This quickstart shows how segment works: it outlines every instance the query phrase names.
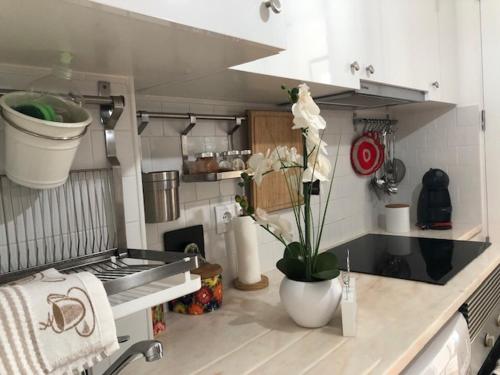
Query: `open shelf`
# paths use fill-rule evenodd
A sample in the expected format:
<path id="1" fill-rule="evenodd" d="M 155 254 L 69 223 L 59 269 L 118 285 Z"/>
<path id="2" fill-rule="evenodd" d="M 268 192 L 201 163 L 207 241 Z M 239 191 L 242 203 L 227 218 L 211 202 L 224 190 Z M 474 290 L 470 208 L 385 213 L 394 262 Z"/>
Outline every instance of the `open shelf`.
<path id="1" fill-rule="evenodd" d="M 190 174 L 192 175 L 186 174 L 182 175 L 182 182 L 213 182 L 225 180 L 232 179 L 240 178 L 240 175 L 245 171 L 227 171 L 225 172 L 218 172 L 202 174 Z"/>

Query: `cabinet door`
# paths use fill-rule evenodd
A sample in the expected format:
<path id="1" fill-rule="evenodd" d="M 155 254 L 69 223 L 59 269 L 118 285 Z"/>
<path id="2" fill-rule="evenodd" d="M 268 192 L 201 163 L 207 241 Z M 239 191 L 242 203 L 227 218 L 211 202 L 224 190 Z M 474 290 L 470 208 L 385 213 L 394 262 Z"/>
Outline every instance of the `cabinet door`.
<path id="1" fill-rule="evenodd" d="M 296 148 L 301 155 L 302 153 L 302 137 L 300 129 L 292 130 L 293 122 L 293 117 L 291 113 L 287 112 L 255 111 L 248 111 L 249 127 L 249 134 L 250 146 L 253 153 L 266 153 L 268 149 L 272 150 L 278 145 L 284 145 Z M 282 172 L 270 172 L 258 187 L 254 182 L 251 188 L 251 202 L 254 207 L 263 209 L 270 212 L 292 207 L 292 203 L 287 182 L 285 176 Z M 296 178 L 297 174 L 291 169 L 289 173 L 290 178 Z M 298 201 L 297 195 L 293 196 L 294 203 Z"/>
<path id="2" fill-rule="evenodd" d="M 204 30 L 211 31 L 282 49 L 286 47 L 285 27 L 283 14 L 275 13 L 264 5 L 262 0 L 213 0 L 207 1 L 189 0 L 90 0 L 96 3 L 100 3 L 123 10 L 158 18 Z M 285 11 L 287 4 L 285 4 L 283 11 Z"/>
<path id="3" fill-rule="evenodd" d="M 381 0 L 356 0 L 359 14 L 360 52 L 360 79 L 383 83 L 386 79 L 386 70 L 385 63 L 383 59 L 384 55 L 382 39 L 382 17 Z M 367 69 L 370 65 L 373 69 L 373 73 L 369 73 Z"/>
<path id="4" fill-rule="evenodd" d="M 432 82 L 439 79 L 438 63 L 439 59 L 437 5 L 435 0 L 381 0 L 382 43 L 383 59 L 385 67 L 385 83 L 428 91 Z"/>
<path id="5" fill-rule="evenodd" d="M 457 23 L 456 0 L 438 0 L 439 45 L 439 74 L 438 87 L 431 86 L 429 90 L 428 99 L 433 100 L 450 103 L 457 103 L 458 94 L 457 43 Z"/>
<path id="6" fill-rule="evenodd" d="M 355 60 L 361 65 L 361 56 L 360 42 L 361 34 L 358 1 L 342 0 L 310 0 L 306 1 L 291 1 L 285 4 L 287 49 L 279 54 L 248 63 L 232 67 L 236 70 L 300 80 L 334 85 L 349 88 L 359 88 L 359 72 L 351 70 L 351 65 Z"/>

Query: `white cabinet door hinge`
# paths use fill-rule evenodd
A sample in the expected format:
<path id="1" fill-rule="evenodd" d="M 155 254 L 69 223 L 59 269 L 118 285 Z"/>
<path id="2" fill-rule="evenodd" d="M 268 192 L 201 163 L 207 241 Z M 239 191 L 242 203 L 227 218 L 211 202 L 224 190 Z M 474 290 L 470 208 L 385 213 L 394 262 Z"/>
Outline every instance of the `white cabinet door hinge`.
<path id="1" fill-rule="evenodd" d="M 486 118 L 485 111 L 484 108 L 481 112 L 481 128 L 483 132 L 486 130 Z"/>

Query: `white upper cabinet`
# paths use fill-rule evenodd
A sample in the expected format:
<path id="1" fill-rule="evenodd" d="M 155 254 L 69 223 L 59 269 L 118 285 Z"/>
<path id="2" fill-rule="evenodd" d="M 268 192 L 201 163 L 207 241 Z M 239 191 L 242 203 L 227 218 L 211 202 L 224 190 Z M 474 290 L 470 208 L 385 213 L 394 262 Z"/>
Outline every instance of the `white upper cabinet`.
<path id="1" fill-rule="evenodd" d="M 454 38 L 455 33 L 451 26 L 455 16 L 445 13 L 444 21 L 439 20 L 437 0 L 331 0 L 327 1 L 314 0 L 289 2 L 285 11 L 286 23 L 287 49 L 279 54 L 234 67 L 236 70 L 254 73 L 290 78 L 347 88 L 358 88 L 361 80 L 371 81 L 420 90 L 428 93 L 430 98 L 435 98 L 439 91 L 435 86 L 441 87 L 447 77 L 442 77 L 440 66 L 449 63 L 450 53 L 444 50 L 452 48 L 448 43 Z M 449 7 L 453 0 L 444 0 Z M 446 46 L 440 52 L 440 42 Z"/>
<path id="2" fill-rule="evenodd" d="M 334 0 L 309 0 L 307 1 L 292 1 L 285 3 L 284 15 L 286 20 L 287 49 L 279 54 L 241 65 L 233 67 L 235 70 L 327 84 L 350 88 L 359 88 L 360 71 L 351 68 L 351 64 L 356 63 L 361 66 L 360 21 L 357 5 L 358 1 Z"/>
<path id="3" fill-rule="evenodd" d="M 90 0 L 96 3 L 104 4 L 115 8 L 140 14 L 200 29 L 214 32 L 282 49 L 286 48 L 286 40 L 284 16 L 281 12 L 281 4 L 275 0 L 270 3 L 278 5 L 274 8 L 266 6 L 264 0 L 212 0 L 208 1 L 192 0 Z"/>
<path id="4" fill-rule="evenodd" d="M 357 40 L 359 44 L 359 57 L 360 67 L 359 78 L 365 80 L 380 82 L 386 81 L 386 68 L 385 66 L 382 35 L 383 30 L 381 21 L 382 17 L 381 0 L 353 0 L 357 5 L 358 17 Z"/>
<path id="5" fill-rule="evenodd" d="M 458 52 L 457 27 L 457 17 L 456 0 L 439 0 L 438 4 L 439 40 L 439 65 L 440 73 L 437 87 L 431 87 L 428 94 L 428 99 L 438 101 L 450 103 L 457 103 L 458 97 L 458 70 L 457 66 Z"/>
<path id="6" fill-rule="evenodd" d="M 385 71 L 384 83 L 427 91 L 431 89 L 432 83 L 439 80 L 439 37 L 438 16 L 436 0 L 381 0 L 381 18 L 383 63 Z"/>
<path id="7" fill-rule="evenodd" d="M 0 62 L 5 63 L 43 67 L 49 67 L 58 61 L 60 51 L 71 52 L 74 56 L 72 66 L 76 71 L 133 76 L 136 90 L 153 87 L 157 85 L 188 80 L 223 70 L 229 67 L 278 53 L 282 49 L 271 45 L 282 45 L 279 41 L 285 34 L 283 20 L 279 28 L 278 21 L 283 19 L 282 14 L 275 14 L 256 0 L 227 1 L 226 7 L 233 10 L 222 12 L 222 1 L 215 0 L 207 1 L 169 1 L 165 0 L 151 1 L 104 0 L 100 2 L 85 0 L 2 0 L 0 16 Z M 168 5 L 172 10 L 172 17 L 176 22 L 166 19 Z M 121 5 L 121 9 L 110 5 Z M 246 40 L 244 34 L 253 41 Z M 242 28 L 236 26 L 237 21 Z M 262 21 L 268 15 L 267 21 Z"/>

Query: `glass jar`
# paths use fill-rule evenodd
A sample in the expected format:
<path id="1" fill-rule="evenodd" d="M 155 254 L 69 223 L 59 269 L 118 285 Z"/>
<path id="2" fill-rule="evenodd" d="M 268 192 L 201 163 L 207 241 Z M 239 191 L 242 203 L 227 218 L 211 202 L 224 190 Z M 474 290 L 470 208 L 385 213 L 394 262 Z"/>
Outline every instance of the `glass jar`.
<path id="1" fill-rule="evenodd" d="M 232 171 L 232 162 L 229 160 L 228 155 L 225 154 L 228 152 L 220 152 L 222 153 L 218 153 L 218 163 L 219 171 L 223 172 L 226 171 Z"/>
<path id="2" fill-rule="evenodd" d="M 250 150 L 242 150 L 240 153 L 240 155 L 246 166 L 247 168 L 248 166 L 248 161 L 251 155 L 252 155 L 252 151 Z"/>
<path id="3" fill-rule="evenodd" d="M 236 161 L 237 165 L 233 164 L 233 161 L 237 158 L 239 159 L 240 152 L 237 150 L 230 150 L 228 151 L 223 151 L 222 155 L 224 159 L 228 163 L 224 163 L 224 167 L 227 167 L 229 171 L 236 170 L 241 170 L 239 169 L 235 169 L 235 166 L 240 167 L 241 163 Z"/>
<path id="4" fill-rule="evenodd" d="M 246 165 L 239 151 L 236 152 L 239 154 L 234 155 L 233 159 L 232 160 L 232 164 L 233 170 L 238 171 L 244 170 L 246 169 Z"/>
<path id="5" fill-rule="evenodd" d="M 205 152 L 194 155 L 197 157 L 196 161 L 196 173 L 211 173 L 218 172 L 219 168 L 217 161 L 213 152 Z"/>

